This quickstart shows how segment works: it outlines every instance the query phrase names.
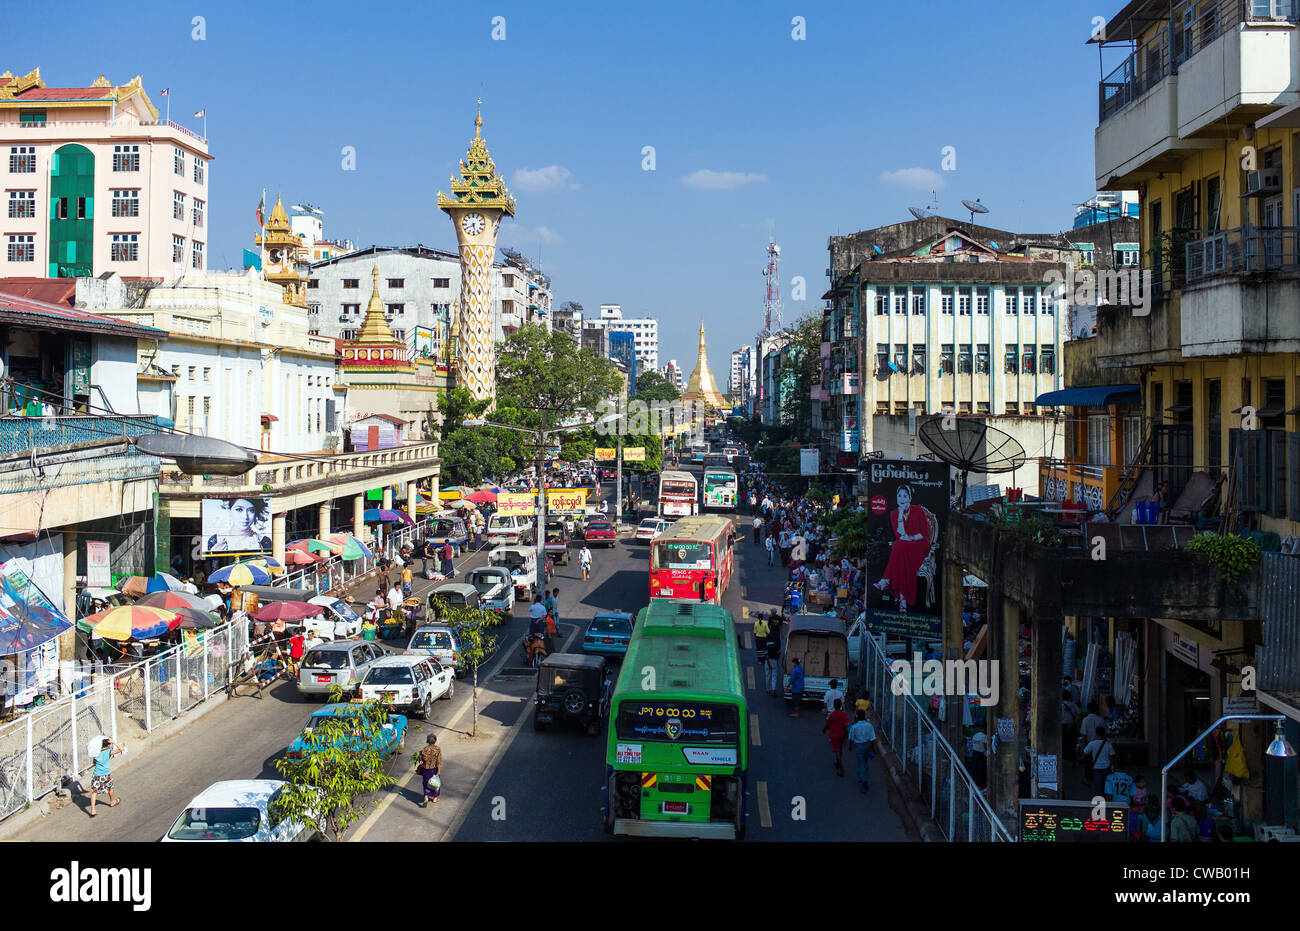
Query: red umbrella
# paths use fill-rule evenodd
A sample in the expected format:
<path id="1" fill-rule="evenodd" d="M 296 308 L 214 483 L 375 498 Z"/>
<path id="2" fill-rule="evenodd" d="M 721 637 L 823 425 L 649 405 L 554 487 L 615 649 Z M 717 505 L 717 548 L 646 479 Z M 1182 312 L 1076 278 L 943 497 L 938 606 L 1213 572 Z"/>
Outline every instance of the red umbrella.
<path id="1" fill-rule="evenodd" d="M 321 615 L 324 611 L 321 606 L 308 603 L 283 601 L 268 604 L 259 609 L 254 616 L 256 620 L 266 622 L 279 621 L 296 622 L 308 617 Z"/>
<path id="2" fill-rule="evenodd" d="M 466 500 L 476 503 L 496 502 L 498 497 L 497 493 L 489 489 L 480 489 L 466 496 Z"/>
<path id="3" fill-rule="evenodd" d="M 308 552 L 303 549 L 286 549 L 284 562 L 289 565 L 310 565 L 321 561 L 321 557 Z"/>

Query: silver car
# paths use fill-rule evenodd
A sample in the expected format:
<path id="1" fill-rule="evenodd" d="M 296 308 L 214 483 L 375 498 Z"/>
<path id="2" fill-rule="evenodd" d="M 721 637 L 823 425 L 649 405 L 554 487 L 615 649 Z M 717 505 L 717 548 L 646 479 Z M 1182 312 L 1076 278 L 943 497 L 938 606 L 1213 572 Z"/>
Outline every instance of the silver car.
<path id="1" fill-rule="evenodd" d="M 309 700 L 314 696 L 326 698 L 335 687 L 340 687 L 348 694 L 358 692 L 360 684 L 373 662 L 383 656 L 384 652 L 375 643 L 355 640 L 339 640 L 312 648 L 304 655 L 299 674 L 299 691 L 304 700 Z"/>

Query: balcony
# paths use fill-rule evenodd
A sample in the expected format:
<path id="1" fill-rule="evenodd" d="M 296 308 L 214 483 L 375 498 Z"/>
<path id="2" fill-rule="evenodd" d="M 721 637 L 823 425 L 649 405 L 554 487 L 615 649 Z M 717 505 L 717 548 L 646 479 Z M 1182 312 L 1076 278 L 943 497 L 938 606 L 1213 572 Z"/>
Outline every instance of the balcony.
<path id="1" fill-rule="evenodd" d="M 362 452 L 317 455 L 310 461 L 294 460 L 265 462 L 242 476 L 190 476 L 168 470 L 162 477 L 162 489 L 167 493 L 197 492 L 201 495 L 211 490 L 219 494 L 261 491 L 268 485 L 274 491 L 289 491 L 289 485 L 295 494 L 318 485 L 326 487 L 355 480 L 381 480 L 387 472 L 415 469 L 433 470 L 439 463 L 436 442 L 416 442 L 389 449 Z"/>
<path id="2" fill-rule="evenodd" d="M 0 495 L 39 491 L 40 506 L 35 509 L 48 517 L 44 526 L 56 526 L 75 511 L 74 520 L 94 518 L 89 512 L 101 507 L 106 517 L 123 510 L 108 487 L 46 501 L 47 489 L 101 483 L 146 481 L 159 477 L 160 459 L 137 451 L 124 440 L 165 429 L 155 417 L 63 416 L 36 417 L 0 416 Z M 23 505 L 11 505 L 11 526 L 20 526 L 18 513 L 25 509 Z"/>
<path id="3" fill-rule="evenodd" d="M 1117 492 L 1124 469 L 1119 466 L 1091 465 L 1044 459 L 1039 462 L 1039 488 L 1041 498 L 1056 501 L 1083 501 L 1088 511 L 1104 511 Z"/>

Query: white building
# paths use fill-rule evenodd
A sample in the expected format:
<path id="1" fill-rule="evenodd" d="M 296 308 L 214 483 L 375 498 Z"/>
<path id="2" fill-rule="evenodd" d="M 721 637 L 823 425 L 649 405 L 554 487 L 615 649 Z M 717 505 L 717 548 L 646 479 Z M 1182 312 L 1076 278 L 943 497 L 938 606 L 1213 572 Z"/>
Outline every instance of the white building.
<path id="1" fill-rule="evenodd" d="M 751 347 L 746 346 L 731 352 L 731 361 L 728 386 L 728 392 L 735 403 L 742 403 L 746 400 L 754 382 L 755 367 L 754 362 L 754 353 Z"/>
<path id="2" fill-rule="evenodd" d="M 661 372 L 668 381 L 675 386 L 679 393 L 685 390 L 685 375 L 675 359 L 668 362 L 663 368 Z"/>
<path id="3" fill-rule="evenodd" d="M 600 327 L 609 332 L 631 332 L 634 336 L 634 343 L 639 367 L 646 369 L 658 369 L 659 327 L 657 319 L 648 317 L 634 318 L 627 318 L 623 316 L 621 305 L 615 304 L 602 304 L 599 308 L 599 317 L 593 321 L 584 321 L 583 327 Z"/>

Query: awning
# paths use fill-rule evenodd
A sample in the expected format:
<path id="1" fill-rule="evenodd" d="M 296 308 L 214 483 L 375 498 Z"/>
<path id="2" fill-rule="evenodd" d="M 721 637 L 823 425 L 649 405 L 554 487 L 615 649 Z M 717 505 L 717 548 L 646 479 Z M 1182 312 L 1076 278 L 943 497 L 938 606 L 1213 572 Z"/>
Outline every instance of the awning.
<path id="1" fill-rule="evenodd" d="M 1068 388 L 1046 393 L 1037 397 L 1035 404 L 1040 407 L 1090 407 L 1141 403 L 1140 387 L 1136 385 L 1111 385 L 1109 386 L 1092 386 Z"/>
<path id="2" fill-rule="evenodd" d="M 15 560 L 0 565 L 0 584 L 6 597 L 0 611 L 0 656 L 27 652 L 56 637 L 72 627 L 72 623 L 19 567 Z"/>

